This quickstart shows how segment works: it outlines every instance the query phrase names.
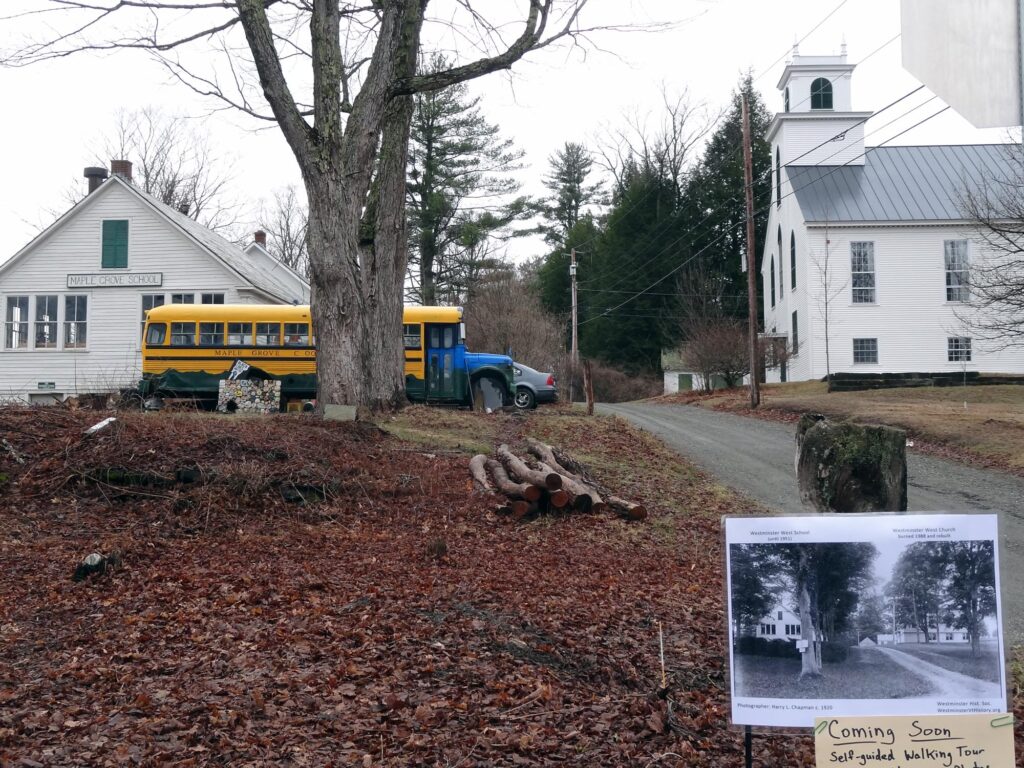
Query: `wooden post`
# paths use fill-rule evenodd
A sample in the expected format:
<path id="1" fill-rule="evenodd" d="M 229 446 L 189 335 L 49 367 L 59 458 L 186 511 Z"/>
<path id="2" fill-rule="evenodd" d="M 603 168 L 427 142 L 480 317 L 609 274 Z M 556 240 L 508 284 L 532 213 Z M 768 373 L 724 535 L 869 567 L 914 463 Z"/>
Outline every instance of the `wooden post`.
<path id="1" fill-rule="evenodd" d="M 757 408 L 760 401 L 758 379 L 759 367 L 757 360 L 757 332 L 758 328 L 757 315 L 757 293 L 755 271 L 756 260 L 755 253 L 755 230 L 753 196 L 751 132 L 747 99 L 744 93 L 742 100 L 742 116 L 745 188 L 746 192 L 747 240 L 748 306 L 749 319 L 748 324 L 748 335 L 750 382 L 750 408 Z"/>
<path id="2" fill-rule="evenodd" d="M 587 408 L 587 415 L 591 417 L 594 413 L 594 397 L 591 361 L 587 358 L 584 362 L 584 387 L 586 396 Z"/>

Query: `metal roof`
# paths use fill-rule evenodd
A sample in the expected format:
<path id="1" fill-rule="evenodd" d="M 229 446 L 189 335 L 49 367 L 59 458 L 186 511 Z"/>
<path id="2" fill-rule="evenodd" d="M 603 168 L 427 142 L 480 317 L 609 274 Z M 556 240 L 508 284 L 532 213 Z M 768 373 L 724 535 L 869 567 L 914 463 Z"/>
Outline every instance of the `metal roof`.
<path id="1" fill-rule="evenodd" d="M 1020 169 L 1017 144 L 993 145 L 889 146 L 867 149 L 864 166 L 788 166 L 787 171 L 804 218 L 809 222 L 892 222 L 965 220 L 961 202 L 964 190 L 1011 180 Z"/>

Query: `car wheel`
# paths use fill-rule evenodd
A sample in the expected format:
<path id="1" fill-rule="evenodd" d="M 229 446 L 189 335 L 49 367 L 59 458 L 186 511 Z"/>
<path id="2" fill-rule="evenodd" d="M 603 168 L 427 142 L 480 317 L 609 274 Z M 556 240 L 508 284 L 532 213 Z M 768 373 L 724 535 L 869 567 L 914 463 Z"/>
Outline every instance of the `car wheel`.
<path id="1" fill-rule="evenodd" d="M 515 396 L 514 403 L 517 408 L 525 410 L 536 408 L 536 399 L 533 392 L 527 388 L 523 387 L 519 387 L 516 391 Z"/>

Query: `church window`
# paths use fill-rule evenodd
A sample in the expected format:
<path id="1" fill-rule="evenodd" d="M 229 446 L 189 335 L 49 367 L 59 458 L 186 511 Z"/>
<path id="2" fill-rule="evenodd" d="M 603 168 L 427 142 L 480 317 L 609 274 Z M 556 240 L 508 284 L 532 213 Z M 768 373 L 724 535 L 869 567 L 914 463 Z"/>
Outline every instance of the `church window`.
<path id="1" fill-rule="evenodd" d="M 791 289 L 796 289 L 797 285 L 796 249 L 795 236 L 795 232 L 791 231 L 790 252 L 791 260 L 790 258 L 791 266 Z"/>
<path id="2" fill-rule="evenodd" d="M 829 110 L 833 109 L 833 90 L 831 82 L 826 78 L 817 78 L 812 82 L 811 89 L 811 110 Z"/>

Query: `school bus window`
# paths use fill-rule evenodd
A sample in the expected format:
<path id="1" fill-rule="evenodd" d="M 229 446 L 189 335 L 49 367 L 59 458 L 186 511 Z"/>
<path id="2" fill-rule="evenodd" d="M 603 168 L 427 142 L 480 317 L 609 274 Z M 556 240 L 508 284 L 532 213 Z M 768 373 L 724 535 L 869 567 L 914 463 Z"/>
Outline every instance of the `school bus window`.
<path id="1" fill-rule="evenodd" d="M 280 346 L 280 325 L 276 323 L 255 323 L 256 333 L 256 346 Z"/>
<path id="2" fill-rule="evenodd" d="M 203 346 L 223 346 L 224 340 L 224 327 L 222 323 L 199 323 L 199 343 Z"/>
<path id="3" fill-rule="evenodd" d="M 305 323 L 284 323 L 285 346 L 309 346 L 309 324 Z"/>
<path id="4" fill-rule="evenodd" d="M 166 324 L 162 323 L 154 323 L 149 326 L 146 340 L 148 345 L 164 345 L 166 338 Z"/>
<path id="5" fill-rule="evenodd" d="M 445 326 L 444 331 L 444 349 L 450 349 L 455 346 L 455 328 L 451 326 Z"/>
<path id="6" fill-rule="evenodd" d="M 228 346 L 252 346 L 253 342 L 252 323 L 228 323 Z"/>
<path id="7" fill-rule="evenodd" d="M 171 323 L 171 346 L 193 346 L 195 342 L 196 323 Z"/>
<path id="8" fill-rule="evenodd" d="M 420 324 L 403 324 L 403 330 L 404 348 L 407 350 L 418 350 L 422 349 L 421 340 Z"/>

